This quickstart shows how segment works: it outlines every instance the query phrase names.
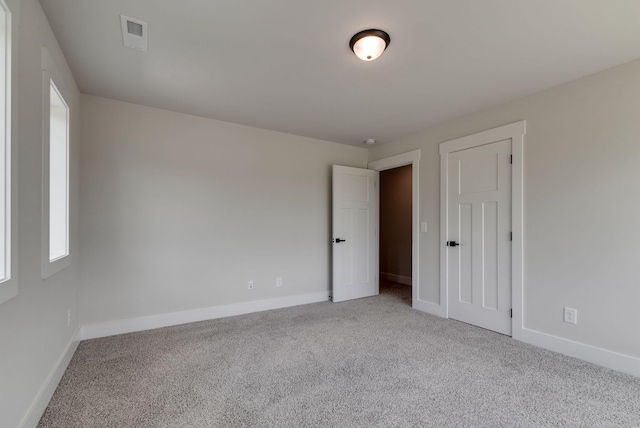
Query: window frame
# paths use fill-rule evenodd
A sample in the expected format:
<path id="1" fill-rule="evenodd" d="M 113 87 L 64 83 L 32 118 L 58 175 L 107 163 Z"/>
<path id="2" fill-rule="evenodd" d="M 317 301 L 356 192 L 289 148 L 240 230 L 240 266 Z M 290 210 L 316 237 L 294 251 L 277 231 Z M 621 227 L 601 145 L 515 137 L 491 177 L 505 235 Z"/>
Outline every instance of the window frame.
<path id="1" fill-rule="evenodd" d="M 0 175 L 0 209 L 4 215 L 3 221 L 0 221 L 0 227 L 4 233 L 4 242 L 0 242 L 4 254 L 0 254 L 0 261 L 3 265 L 4 276 L 0 277 L 0 305 L 18 295 L 17 266 L 17 247 L 15 238 L 17 226 L 16 206 L 17 190 L 16 169 L 11 166 L 16 164 L 16 157 L 17 151 L 12 151 L 12 144 L 15 140 L 12 110 L 13 61 L 14 49 L 14 44 L 17 39 L 12 23 L 12 11 L 4 0 L 0 0 L 0 43 L 5 44 L 0 52 L 0 87 L 4 86 L 4 98 L 0 98 L 0 147 L 0 162 L 4 169 L 4 174 Z"/>
<path id="2" fill-rule="evenodd" d="M 70 148 L 70 119 L 71 109 L 68 102 L 70 98 L 62 77 L 46 48 L 42 48 L 42 64 L 43 132 L 42 170 L 42 279 L 49 278 L 67 267 L 71 265 L 71 257 L 69 221 L 70 211 L 69 174 L 70 166 L 69 162 Z M 50 258 L 50 107 L 51 99 L 50 95 L 52 84 L 67 109 L 66 126 L 66 226 L 67 254 L 52 260 Z"/>

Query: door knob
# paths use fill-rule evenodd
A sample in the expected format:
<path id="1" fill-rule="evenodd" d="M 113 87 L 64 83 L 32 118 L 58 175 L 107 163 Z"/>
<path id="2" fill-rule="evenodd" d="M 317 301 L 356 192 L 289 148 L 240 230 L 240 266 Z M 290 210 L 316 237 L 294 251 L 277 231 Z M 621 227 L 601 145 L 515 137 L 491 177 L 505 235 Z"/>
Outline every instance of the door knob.
<path id="1" fill-rule="evenodd" d="M 337 238 L 333 241 L 336 243 L 346 242 L 346 240 L 338 238 Z"/>
<path id="2" fill-rule="evenodd" d="M 455 241 L 449 241 L 445 244 L 450 247 L 455 247 L 461 245 Z"/>

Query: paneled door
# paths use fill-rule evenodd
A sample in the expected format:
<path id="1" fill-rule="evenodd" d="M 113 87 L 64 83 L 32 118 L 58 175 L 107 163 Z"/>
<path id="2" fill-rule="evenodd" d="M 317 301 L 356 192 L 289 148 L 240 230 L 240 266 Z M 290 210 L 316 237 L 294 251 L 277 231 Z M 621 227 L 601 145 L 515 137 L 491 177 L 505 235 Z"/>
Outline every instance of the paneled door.
<path id="1" fill-rule="evenodd" d="M 379 294 L 378 268 L 378 171 L 333 165 L 333 212 L 332 216 L 333 276 L 332 300 L 335 302 L 371 296 Z"/>
<path id="2" fill-rule="evenodd" d="M 511 334 L 511 198 L 511 139 L 461 150 L 447 154 L 447 236 L 445 244 L 447 248 L 448 317 L 508 335 Z"/>

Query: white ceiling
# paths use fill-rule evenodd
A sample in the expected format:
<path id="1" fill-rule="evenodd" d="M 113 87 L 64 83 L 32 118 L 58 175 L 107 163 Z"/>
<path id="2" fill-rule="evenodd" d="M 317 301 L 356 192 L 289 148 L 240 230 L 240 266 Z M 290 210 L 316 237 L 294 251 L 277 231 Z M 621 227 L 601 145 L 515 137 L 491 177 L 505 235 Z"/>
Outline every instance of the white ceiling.
<path id="1" fill-rule="evenodd" d="M 630 0 L 188 0 L 40 0 L 82 92 L 165 109 L 359 146 L 367 138 L 374 138 L 382 144 L 443 122 L 632 60 L 640 58 L 640 0 Z M 391 35 L 390 47 L 378 60 L 369 63 L 358 60 L 348 47 L 350 36 L 366 28 L 381 28 Z M 120 13 L 149 23 L 149 49 L 146 54 L 123 46 Z"/>

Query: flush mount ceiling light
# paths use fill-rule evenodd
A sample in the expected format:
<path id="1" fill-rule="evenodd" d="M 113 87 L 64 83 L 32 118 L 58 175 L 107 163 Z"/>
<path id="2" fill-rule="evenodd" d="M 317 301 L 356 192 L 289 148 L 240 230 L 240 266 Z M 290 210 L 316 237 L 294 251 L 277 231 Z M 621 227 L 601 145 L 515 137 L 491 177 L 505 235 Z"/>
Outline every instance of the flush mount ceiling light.
<path id="1" fill-rule="evenodd" d="M 359 32 L 352 37 L 349 44 L 351 49 L 357 57 L 364 61 L 371 61 L 377 59 L 384 51 L 390 43 L 390 36 L 384 31 L 376 29 L 367 29 Z"/>

